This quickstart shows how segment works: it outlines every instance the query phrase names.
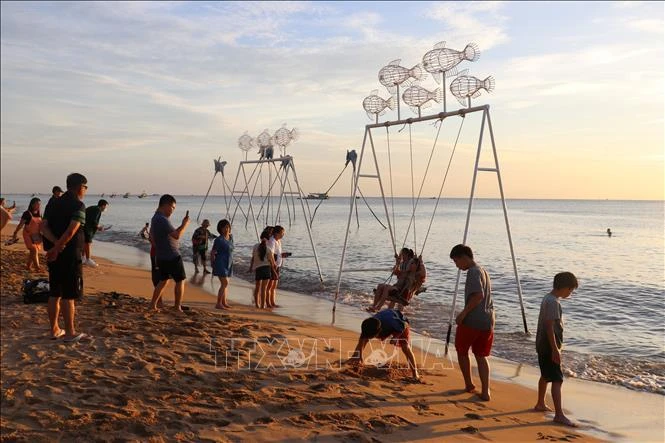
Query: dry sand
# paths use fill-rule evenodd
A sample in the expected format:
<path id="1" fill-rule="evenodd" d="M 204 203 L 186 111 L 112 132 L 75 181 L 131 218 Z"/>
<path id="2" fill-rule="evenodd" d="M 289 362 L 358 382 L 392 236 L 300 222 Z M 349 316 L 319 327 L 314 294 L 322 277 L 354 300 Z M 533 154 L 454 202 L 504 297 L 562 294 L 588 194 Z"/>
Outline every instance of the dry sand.
<path id="1" fill-rule="evenodd" d="M 237 304 L 232 311 L 215 311 L 213 297 L 188 283 L 184 303 L 192 308 L 183 315 L 167 310 L 155 314 L 146 311 L 151 288 L 149 272 L 100 260 L 100 268 L 84 270 L 85 296 L 77 305 L 77 329 L 93 335 L 92 342 L 71 344 L 49 339 L 46 305 L 25 305 L 21 296 L 22 279 L 33 276 L 24 270 L 26 252 L 21 243 L 1 249 L 1 432 L 3 441 L 113 441 L 371 441 L 598 441 L 578 431 L 551 423 L 551 415 L 531 411 L 537 393 L 532 390 L 508 383 L 493 382 L 491 402 L 479 402 L 474 395 L 459 391 L 464 384 L 457 369 L 429 369 L 423 370 L 423 384 L 407 382 L 408 369 L 349 368 L 339 364 L 355 346 L 357 333 L 296 320 Z M 232 291 L 246 291 L 248 304 L 251 296 L 246 286 L 234 285 Z M 170 285 L 165 292 L 167 306 L 173 291 Z M 299 367 L 298 358 L 315 356 Z M 299 338 L 303 347 L 293 346 Z M 9 237 L 6 228 L 1 241 Z M 419 361 L 425 357 L 416 351 Z"/>

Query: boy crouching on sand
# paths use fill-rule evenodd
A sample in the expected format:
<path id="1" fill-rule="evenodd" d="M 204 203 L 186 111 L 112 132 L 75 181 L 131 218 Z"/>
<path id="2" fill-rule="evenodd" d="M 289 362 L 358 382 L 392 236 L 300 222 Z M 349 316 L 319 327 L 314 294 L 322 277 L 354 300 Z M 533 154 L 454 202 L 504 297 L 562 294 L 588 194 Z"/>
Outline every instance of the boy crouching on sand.
<path id="1" fill-rule="evenodd" d="M 563 330 L 562 311 L 559 299 L 570 297 L 573 291 L 578 288 L 578 282 L 574 274 L 566 271 L 555 275 L 553 283 L 553 290 L 545 296 L 542 302 L 539 315 L 536 339 L 536 347 L 541 374 L 538 384 L 538 401 L 534 408 L 538 411 L 548 411 L 552 410 L 545 404 L 545 397 L 548 383 L 552 382 L 551 393 L 555 408 L 555 413 L 553 421 L 569 426 L 578 426 L 565 416 L 562 409 L 561 390 L 563 379 L 563 374 L 561 368 L 561 354 L 563 338 Z"/>
<path id="2" fill-rule="evenodd" d="M 420 379 L 416 365 L 415 358 L 410 345 L 410 331 L 408 320 L 400 311 L 391 309 L 385 309 L 374 315 L 374 316 L 363 321 L 361 325 L 361 334 L 353 355 L 346 363 L 358 362 L 363 365 L 363 349 L 372 338 L 378 338 L 383 341 L 390 336 L 390 343 L 396 346 L 399 345 L 407 360 L 415 381 Z"/>

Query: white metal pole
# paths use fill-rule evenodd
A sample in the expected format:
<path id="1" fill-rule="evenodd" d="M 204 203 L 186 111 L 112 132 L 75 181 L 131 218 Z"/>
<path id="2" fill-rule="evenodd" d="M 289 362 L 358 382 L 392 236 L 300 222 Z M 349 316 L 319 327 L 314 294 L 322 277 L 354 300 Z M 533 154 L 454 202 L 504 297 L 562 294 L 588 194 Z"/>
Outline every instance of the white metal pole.
<path id="1" fill-rule="evenodd" d="M 487 108 L 485 108 L 483 114 L 477 151 L 474 167 L 472 182 L 466 219 L 463 237 L 462 244 L 466 244 L 472 206 L 474 197 L 479 161 L 482 145 L 485 122 L 487 114 Z M 458 269 L 449 321 L 448 329 L 446 338 L 445 355 L 448 355 L 448 350 L 453 321 L 455 314 L 456 301 L 459 287 L 459 283 L 461 275 L 461 270 Z"/>
<path id="2" fill-rule="evenodd" d="M 332 323 L 335 324 L 335 315 L 337 302 L 340 290 L 341 280 L 343 269 L 351 222 L 358 186 L 358 179 L 360 174 L 362 162 L 369 131 L 369 127 L 366 127 L 360 154 L 358 158 L 358 164 L 352 190 L 350 200 L 350 206 L 342 252 L 341 256 L 336 289 L 332 313 Z"/>
<path id="3" fill-rule="evenodd" d="M 249 206 L 248 209 L 248 218 L 251 216 L 255 230 L 257 240 L 261 240 L 256 222 L 256 217 L 254 213 L 252 202 L 252 195 L 249 194 L 249 186 L 246 175 L 245 170 L 243 164 L 242 172 L 243 170 L 243 175 L 245 182 L 245 188 L 248 195 Z"/>
<path id="4" fill-rule="evenodd" d="M 304 195 L 298 181 L 297 175 L 293 158 L 292 158 L 289 164 L 293 172 L 294 181 L 295 183 L 301 198 L 301 205 L 303 213 L 303 216 L 308 234 L 312 248 L 313 253 L 319 275 L 321 285 L 323 288 L 323 278 L 321 270 L 315 245 L 313 239 L 311 230 L 308 222 L 303 199 Z"/>
<path id="5" fill-rule="evenodd" d="M 503 211 L 505 221 L 511 256 L 516 281 L 519 300 L 525 333 L 529 334 L 527 322 L 524 307 L 522 290 L 517 267 L 516 262 L 510 226 L 507 211 L 503 188 L 497 153 L 489 111 L 488 109 L 487 116 L 488 126 L 491 140 L 495 163 L 496 171 L 500 192 Z"/>
<path id="6" fill-rule="evenodd" d="M 369 137 L 372 149 L 372 153 L 376 169 L 377 174 L 376 178 L 378 179 L 379 184 L 383 203 L 387 221 L 389 231 L 393 247 L 393 251 L 396 253 L 397 252 L 395 240 L 395 236 L 393 230 L 390 220 L 390 215 L 388 209 L 384 190 L 381 177 L 380 170 L 376 153 L 374 146 L 372 134 L 370 128 L 369 133 Z"/>

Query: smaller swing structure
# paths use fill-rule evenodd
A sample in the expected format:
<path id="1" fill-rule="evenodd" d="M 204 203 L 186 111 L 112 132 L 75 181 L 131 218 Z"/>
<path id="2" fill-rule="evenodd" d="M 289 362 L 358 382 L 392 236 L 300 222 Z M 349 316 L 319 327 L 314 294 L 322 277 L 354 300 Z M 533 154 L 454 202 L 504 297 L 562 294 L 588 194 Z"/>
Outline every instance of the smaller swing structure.
<path id="1" fill-rule="evenodd" d="M 490 112 L 489 105 L 471 106 L 471 99 L 480 97 L 482 90 L 489 92 L 494 88 L 494 79 L 488 76 L 484 81 L 468 75 L 468 70 L 457 72 L 456 67 L 460 62 L 477 60 L 479 55 L 478 47 L 471 42 L 461 51 L 448 49 L 442 41 L 422 59 L 425 70 L 433 74 L 436 81 L 444 84 L 442 95 L 421 87 L 409 78 L 419 81 L 424 77 L 419 64 L 410 69 L 399 66 L 399 59 L 380 69 L 379 80 L 397 100 L 397 121 L 378 122 L 378 116 L 383 114 L 389 101 L 382 99 L 381 106 L 371 107 L 376 122 L 366 125 L 352 185 L 346 231 L 343 243 L 332 315 L 333 325 L 343 275 L 350 272 L 367 272 L 384 271 L 385 268 L 360 268 L 356 266 L 345 267 L 345 262 L 350 243 L 351 219 L 361 181 L 365 183 L 372 182 L 377 186 L 383 206 L 391 246 L 396 258 L 406 244 L 412 245 L 415 256 L 425 260 L 431 228 L 434 224 L 464 125 L 466 119 L 480 120 L 476 151 L 462 243 L 466 243 L 479 172 L 495 174 L 499 190 L 506 231 L 525 332 L 528 332 L 521 287 L 515 256 Z M 406 221 L 402 216 L 402 226 L 397 227 L 394 202 L 395 196 L 393 178 L 398 171 L 404 176 L 408 175 L 410 179 L 410 215 Z M 408 143 L 404 143 L 402 151 L 407 150 L 408 157 L 405 162 L 404 155 L 396 162 L 392 161 L 395 153 L 391 146 L 395 137 L 390 131 L 400 127 L 397 134 L 408 128 Z M 424 215 L 423 207 L 423 190 L 426 184 L 439 183 L 439 190 L 429 216 Z M 445 88 L 446 73 L 459 75 L 451 82 L 450 91 L 463 107 L 456 110 L 446 111 Z M 423 136 L 415 140 L 417 127 L 420 131 L 433 123 L 437 126 L 429 152 L 420 148 Z M 453 295 L 446 340 L 446 355 L 455 313 L 461 273 L 458 269 Z M 402 119 L 399 110 L 399 87 L 402 83 L 408 86 L 401 98 L 412 108 L 418 117 Z M 444 111 L 426 116 L 421 116 L 421 109 L 428 100 L 443 102 Z M 494 164 L 486 167 L 480 167 L 481 152 L 486 145 L 487 132 Z M 434 171 L 433 158 L 442 159 L 448 157 L 446 169 Z M 451 135 L 452 143 L 441 143 L 442 128 Z M 418 162 L 424 166 L 422 176 L 415 174 Z M 385 131 L 385 150 L 377 141 Z M 365 111 L 371 114 L 367 106 L 363 103 Z M 385 183 L 386 172 L 389 180 Z M 448 149 L 449 155 L 443 154 Z"/>
<path id="2" fill-rule="evenodd" d="M 297 221 L 296 199 L 300 201 L 301 214 L 305 224 L 321 284 L 323 285 L 323 279 L 310 222 L 312 217 L 309 206 L 298 180 L 294 157 L 287 154 L 287 146 L 297 139 L 298 134 L 295 128 L 288 130 L 285 124 L 272 135 L 267 128 L 254 139 L 246 132 L 238 141 L 239 148 L 245 152 L 245 160 L 240 162 L 231 191 L 231 197 L 227 211 L 232 224 L 239 212 L 244 219 L 245 227 L 251 222 L 258 240 L 263 227 L 285 224 L 290 227 Z M 258 147 L 259 160 L 247 160 L 247 152 Z M 275 145 L 279 150 L 279 157 L 275 157 Z"/>

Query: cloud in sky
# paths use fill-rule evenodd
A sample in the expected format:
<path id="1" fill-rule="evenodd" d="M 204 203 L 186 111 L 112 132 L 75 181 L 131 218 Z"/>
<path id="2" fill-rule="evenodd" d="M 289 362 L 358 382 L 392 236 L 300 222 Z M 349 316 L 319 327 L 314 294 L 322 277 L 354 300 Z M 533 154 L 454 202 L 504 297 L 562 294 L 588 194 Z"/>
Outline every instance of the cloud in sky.
<path id="1" fill-rule="evenodd" d="M 72 170 L 89 171 L 97 192 L 148 190 L 152 192 L 202 193 L 207 187 L 210 159 L 221 155 L 233 165 L 243 158 L 236 141 L 246 130 L 255 136 L 265 128 L 277 129 L 284 121 L 303 134 L 290 150 L 303 170 L 299 174 L 306 193 L 327 188 L 348 148 L 359 146 L 367 119 L 360 102 L 373 88 L 388 96 L 376 79 L 380 67 L 400 57 L 404 66 L 412 67 L 438 41 L 446 40 L 449 47 L 462 48 L 471 40 L 480 44 L 481 60 L 466 66 L 481 79 L 491 73 L 497 80 L 496 91 L 475 101 L 491 103 L 495 129 L 505 150 L 532 154 L 518 163 L 542 169 L 538 155 L 564 143 L 571 152 L 632 140 L 645 148 L 645 156 L 657 156 L 663 146 L 663 48 L 662 3 L 629 4 L 622 8 L 589 3 L 419 2 L 160 2 L 1 2 L 1 25 L 2 189 L 6 192 L 31 192 L 48 189 Z M 563 197 L 585 197 L 584 192 L 553 183 L 511 188 L 509 175 L 505 177 L 509 196 L 520 197 L 559 194 Z M 308 165 L 330 164 L 330 178 L 320 171 L 310 175 Z M 176 189 L 160 171 L 185 175 Z M 594 135 L 583 142 L 565 138 L 580 131 Z M 608 178 L 607 197 L 623 185 Z M 418 136 L 425 146 L 431 143 L 431 130 Z M 641 197 L 637 190 L 633 198 L 660 198 L 663 190 Z M 638 118 L 629 109 L 637 107 L 650 118 Z M 30 184 L 24 180 L 26 169 L 35 172 Z M 430 78 L 422 85 L 432 90 L 437 86 Z M 628 146 L 614 154 L 631 157 Z M 116 189 L 120 175 L 127 190 Z M 402 116 L 414 115 L 403 104 Z M 127 164 L 142 172 L 129 174 Z M 396 119 L 395 112 L 383 118 Z M 659 185 L 662 189 L 662 159 Z"/>

